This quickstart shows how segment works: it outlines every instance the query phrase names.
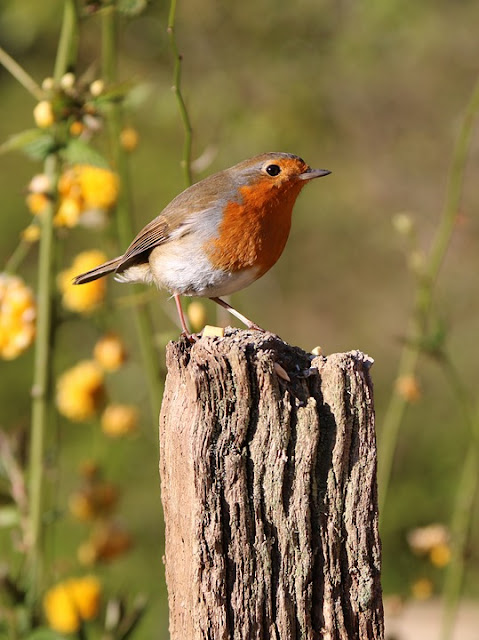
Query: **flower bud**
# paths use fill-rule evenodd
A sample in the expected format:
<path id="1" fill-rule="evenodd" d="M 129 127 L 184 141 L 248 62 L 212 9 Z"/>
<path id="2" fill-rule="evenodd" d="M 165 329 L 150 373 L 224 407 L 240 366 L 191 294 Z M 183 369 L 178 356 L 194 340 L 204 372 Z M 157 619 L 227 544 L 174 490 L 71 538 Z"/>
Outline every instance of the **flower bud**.
<path id="1" fill-rule="evenodd" d="M 39 128 L 47 128 L 51 126 L 54 122 L 54 115 L 52 105 L 49 101 L 43 100 L 38 103 L 34 109 L 33 114 L 35 122 Z"/>

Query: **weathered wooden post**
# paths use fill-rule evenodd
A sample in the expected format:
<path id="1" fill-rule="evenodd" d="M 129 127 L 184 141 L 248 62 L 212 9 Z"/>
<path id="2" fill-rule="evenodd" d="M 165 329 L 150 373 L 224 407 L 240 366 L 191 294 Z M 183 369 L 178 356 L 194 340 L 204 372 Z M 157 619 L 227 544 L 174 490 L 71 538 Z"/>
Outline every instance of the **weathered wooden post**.
<path id="1" fill-rule="evenodd" d="M 376 480 L 376 452 L 372 390 L 369 372 L 372 360 L 358 351 L 317 358 L 286 344 L 272 334 L 228 329 L 224 338 L 203 338 L 191 346 L 185 339 L 167 346 L 168 373 L 160 420 L 160 467 L 166 528 L 166 576 L 169 596 L 171 640 L 245 640 L 382 639 L 384 634 L 380 578 L 380 556 Z"/>

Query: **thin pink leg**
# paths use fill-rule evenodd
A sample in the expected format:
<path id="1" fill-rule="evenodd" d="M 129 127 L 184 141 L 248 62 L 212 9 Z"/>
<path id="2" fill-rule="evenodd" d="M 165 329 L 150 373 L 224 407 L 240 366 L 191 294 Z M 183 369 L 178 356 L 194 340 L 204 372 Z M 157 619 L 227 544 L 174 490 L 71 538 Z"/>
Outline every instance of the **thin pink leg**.
<path id="1" fill-rule="evenodd" d="M 188 329 L 181 304 L 180 296 L 178 294 L 174 294 L 174 297 L 179 317 L 180 321 L 183 331 L 183 335 L 189 339 L 191 339 L 191 335 Z"/>
<path id="2" fill-rule="evenodd" d="M 225 309 L 237 318 L 243 323 L 250 329 L 253 329 L 262 332 L 266 331 L 260 327 L 253 322 L 237 311 L 230 305 L 219 297 L 212 297 L 210 299 Z"/>

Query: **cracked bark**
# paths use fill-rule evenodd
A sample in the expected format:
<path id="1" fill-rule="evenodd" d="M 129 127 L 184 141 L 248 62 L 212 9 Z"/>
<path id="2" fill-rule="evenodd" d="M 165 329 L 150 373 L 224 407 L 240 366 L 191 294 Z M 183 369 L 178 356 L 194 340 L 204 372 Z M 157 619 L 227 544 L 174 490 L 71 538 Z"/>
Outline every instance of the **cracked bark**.
<path id="1" fill-rule="evenodd" d="M 160 468 L 166 531 L 165 561 L 170 613 L 170 636 L 172 640 L 308 640 L 383 639 L 383 633 L 376 477 L 376 451 L 372 389 L 369 373 L 371 359 L 357 351 L 318 358 L 286 344 L 274 335 L 228 329 L 225 339 L 205 338 L 190 346 L 184 339 L 167 347 L 168 372 L 160 419 Z M 284 369 L 291 381 L 284 380 Z"/>

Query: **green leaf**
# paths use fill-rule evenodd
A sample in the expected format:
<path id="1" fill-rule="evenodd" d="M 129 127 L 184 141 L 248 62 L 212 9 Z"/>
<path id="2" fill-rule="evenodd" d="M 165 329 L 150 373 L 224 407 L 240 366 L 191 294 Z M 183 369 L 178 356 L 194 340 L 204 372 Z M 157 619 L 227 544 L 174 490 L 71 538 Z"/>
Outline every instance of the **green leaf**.
<path id="1" fill-rule="evenodd" d="M 0 147 L 0 153 L 5 153 L 14 150 L 22 150 L 34 143 L 45 136 L 45 134 L 40 128 L 32 128 L 13 135 L 8 138 Z"/>
<path id="2" fill-rule="evenodd" d="M 70 164 L 88 164 L 103 168 L 109 168 L 108 163 L 104 156 L 86 142 L 80 139 L 72 139 L 62 151 L 63 158 Z"/>
<path id="3" fill-rule="evenodd" d="M 148 3 L 147 0 L 119 0 L 117 7 L 119 11 L 125 15 L 130 16 L 136 16 L 143 12 L 146 8 Z"/>
<path id="4" fill-rule="evenodd" d="M 47 133 L 42 133 L 41 135 L 24 145 L 22 149 L 24 153 L 32 159 L 37 160 L 43 160 L 52 152 L 57 148 L 57 144 L 53 136 Z"/>
<path id="5" fill-rule="evenodd" d="M 101 106 L 106 103 L 117 102 L 121 101 L 127 96 L 134 86 L 131 81 L 124 81 L 124 82 L 113 84 L 108 87 L 97 97 L 93 101 L 96 105 Z"/>

